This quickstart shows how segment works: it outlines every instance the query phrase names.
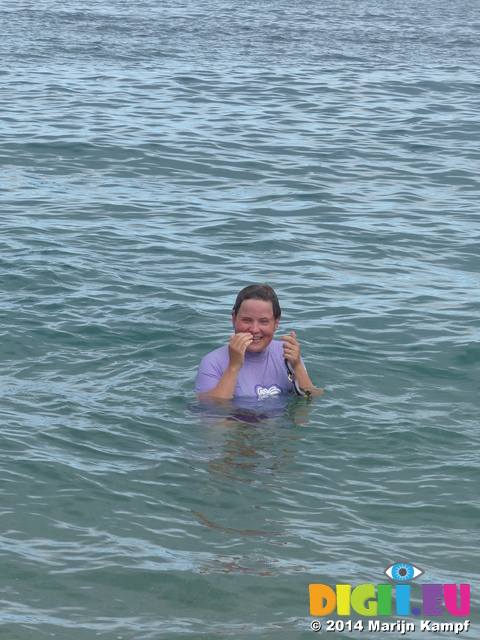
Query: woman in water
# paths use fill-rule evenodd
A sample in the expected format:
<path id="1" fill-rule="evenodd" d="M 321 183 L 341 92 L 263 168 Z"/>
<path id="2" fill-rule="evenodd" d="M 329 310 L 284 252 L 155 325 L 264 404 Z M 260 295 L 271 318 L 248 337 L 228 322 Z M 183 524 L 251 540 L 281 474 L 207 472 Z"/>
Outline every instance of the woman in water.
<path id="1" fill-rule="evenodd" d="M 199 397 L 208 397 L 220 399 L 230 399 L 236 396 L 254 396 L 262 398 L 293 391 L 300 395 L 321 395 L 324 391 L 313 386 L 300 355 L 300 347 L 293 331 L 280 337 L 280 341 L 273 340 L 281 315 L 280 307 L 276 293 L 268 284 L 250 285 L 241 290 L 237 298 L 231 314 L 234 333 L 230 337 L 230 343 L 219 348 L 205 356 L 200 365 L 195 384 L 195 391 Z"/>

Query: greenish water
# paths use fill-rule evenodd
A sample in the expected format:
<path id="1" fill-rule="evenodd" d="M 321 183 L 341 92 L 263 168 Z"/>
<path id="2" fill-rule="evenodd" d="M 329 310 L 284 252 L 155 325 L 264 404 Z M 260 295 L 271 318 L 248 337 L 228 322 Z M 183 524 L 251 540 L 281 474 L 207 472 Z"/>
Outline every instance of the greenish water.
<path id="1" fill-rule="evenodd" d="M 412 606 L 420 606 L 422 583 L 471 584 L 470 640 L 479 639 L 479 471 L 480 153 L 478 5 L 471 2 L 283 2 L 96 2 L 22 1 L 0 6 L 0 192 L 1 362 L 0 439 L 2 528 L 0 534 L 0 636 L 10 640 L 33 638 L 152 640 L 159 638 L 311 638 L 308 584 L 385 583 L 384 569 L 405 560 L 426 572 L 412 587 Z M 212 409 L 197 404 L 192 386 L 201 357 L 229 339 L 229 312 L 240 287 L 265 280 L 277 290 L 282 307 L 281 333 L 295 329 L 311 379 L 326 390 L 323 399 L 307 402 L 296 398 Z M 326 637 L 374 638 L 385 634 L 344 631 Z M 426 638 L 416 617 L 417 629 L 409 638 Z"/>

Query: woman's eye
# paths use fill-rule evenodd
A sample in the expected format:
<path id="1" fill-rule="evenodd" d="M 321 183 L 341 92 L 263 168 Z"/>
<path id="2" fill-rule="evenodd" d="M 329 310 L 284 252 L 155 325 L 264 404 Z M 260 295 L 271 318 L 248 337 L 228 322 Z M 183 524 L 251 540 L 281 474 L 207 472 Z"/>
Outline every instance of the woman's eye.
<path id="1" fill-rule="evenodd" d="M 417 578 L 425 572 L 414 565 L 412 565 L 405 563 L 399 563 L 389 566 L 384 572 L 388 577 L 398 582 L 407 582 Z"/>

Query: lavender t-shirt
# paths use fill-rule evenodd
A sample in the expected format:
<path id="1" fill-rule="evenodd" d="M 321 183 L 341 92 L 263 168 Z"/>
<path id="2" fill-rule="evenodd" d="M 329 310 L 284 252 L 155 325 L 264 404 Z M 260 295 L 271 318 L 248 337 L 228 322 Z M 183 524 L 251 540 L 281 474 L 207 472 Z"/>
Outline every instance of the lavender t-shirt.
<path id="1" fill-rule="evenodd" d="M 288 374 L 283 357 L 283 342 L 277 341 L 272 341 L 264 352 L 256 353 L 245 352 L 244 364 L 240 370 L 233 396 L 254 396 L 260 398 L 270 397 L 293 390 L 293 385 L 288 378 Z M 203 358 L 198 371 L 195 383 L 195 393 L 204 393 L 213 390 L 225 371 L 229 363 L 228 345 L 224 345 Z"/>

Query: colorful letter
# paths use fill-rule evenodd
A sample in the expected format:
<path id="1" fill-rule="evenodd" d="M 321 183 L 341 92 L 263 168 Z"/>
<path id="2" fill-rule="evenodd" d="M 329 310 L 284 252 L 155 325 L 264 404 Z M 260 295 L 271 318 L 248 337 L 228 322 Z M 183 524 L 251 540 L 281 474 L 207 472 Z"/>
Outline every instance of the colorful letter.
<path id="1" fill-rule="evenodd" d="M 384 615 L 389 616 L 391 615 L 392 595 L 392 584 L 377 584 L 378 604 L 378 615 Z"/>
<path id="2" fill-rule="evenodd" d="M 396 584 L 396 601 L 397 615 L 407 616 L 410 615 L 410 596 L 411 588 L 409 584 Z"/>
<path id="3" fill-rule="evenodd" d="M 470 584 L 460 584 L 460 609 L 457 605 L 457 585 L 453 584 L 443 584 L 445 603 L 446 609 L 451 614 L 457 616 L 466 616 L 470 614 Z"/>
<path id="4" fill-rule="evenodd" d="M 335 609 L 336 601 L 336 595 L 332 588 L 326 585 L 320 584 L 309 584 L 310 604 L 310 614 L 314 616 L 322 616 L 330 614 Z"/>
<path id="5" fill-rule="evenodd" d="M 373 616 L 377 615 L 378 606 L 375 597 L 375 586 L 372 584 L 363 584 L 356 587 L 353 591 L 351 597 L 351 604 L 355 612 L 361 615 L 368 616 Z"/>
<path id="6" fill-rule="evenodd" d="M 344 585 L 336 585 L 337 609 L 337 614 L 340 616 L 349 616 L 351 612 L 350 605 L 351 585 L 346 584 Z"/>
<path id="7" fill-rule="evenodd" d="M 423 614 L 426 616 L 439 616 L 443 615 L 443 610 L 440 604 L 443 598 L 443 585 L 439 584 L 422 584 L 423 608 Z"/>

